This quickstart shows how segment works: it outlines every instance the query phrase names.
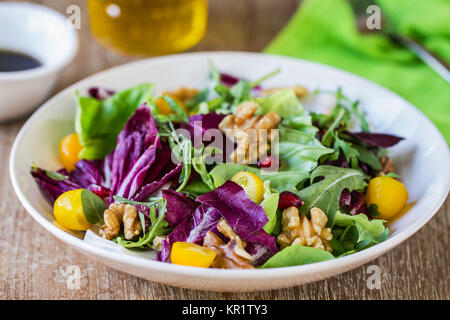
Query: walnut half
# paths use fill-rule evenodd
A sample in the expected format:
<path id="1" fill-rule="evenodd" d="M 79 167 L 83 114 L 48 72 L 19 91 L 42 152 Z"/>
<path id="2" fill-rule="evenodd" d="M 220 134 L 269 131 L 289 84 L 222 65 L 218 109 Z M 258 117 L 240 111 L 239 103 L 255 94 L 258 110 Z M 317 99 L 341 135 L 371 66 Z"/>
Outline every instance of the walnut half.
<path id="1" fill-rule="evenodd" d="M 231 140 L 237 144 L 236 148 L 230 155 L 230 160 L 236 163 L 249 164 L 256 164 L 259 158 L 267 154 L 269 150 L 269 142 L 274 141 L 278 134 L 277 128 L 282 118 L 277 113 L 269 112 L 263 116 L 254 116 L 259 106 L 255 101 L 248 101 L 239 105 L 236 110 L 236 115 L 231 114 L 225 117 L 219 125 L 219 129 Z"/>
<path id="2" fill-rule="evenodd" d="M 327 222 L 327 217 L 321 209 L 317 208 L 312 208 L 310 211 L 311 218 L 309 220 L 305 214 L 300 216 L 297 208 L 292 206 L 284 210 L 282 214 L 282 233 L 277 238 L 277 242 L 281 249 L 294 244 L 299 244 L 305 246 L 312 247 L 330 252 L 332 251 L 330 243 L 332 238 L 331 229 L 325 227 Z"/>
<path id="3" fill-rule="evenodd" d="M 100 236 L 106 239 L 110 240 L 119 235 L 121 229 L 121 225 L 125 226 L 124 227 L 124 234 L 126 239 L 129 240 L 138 235 L 142 232 L 142 226 L 139 219 L 138 212 L 136 208 L 129 204 L 124 204 L 112 203 L 109 208 L 105 210 L 104 215 L 104 220 L 105 224 L 101 228 L 99 232 Z"/>
<path id="4" fill-rule="evenodd" d="M 213 268 L 232 269 L 253 269 L 254 267 L 250 262 L 253 258 L 245 249 L 245 243 L 232 229 L 226 221 L 222 218 L 217 227 L 220 232 L 230 240 L 226 245 L 221 238 L 214 233 L 210 231 L 206 234 L 202 245 L 217 252 L 217 255 L 212 265 Z"/>

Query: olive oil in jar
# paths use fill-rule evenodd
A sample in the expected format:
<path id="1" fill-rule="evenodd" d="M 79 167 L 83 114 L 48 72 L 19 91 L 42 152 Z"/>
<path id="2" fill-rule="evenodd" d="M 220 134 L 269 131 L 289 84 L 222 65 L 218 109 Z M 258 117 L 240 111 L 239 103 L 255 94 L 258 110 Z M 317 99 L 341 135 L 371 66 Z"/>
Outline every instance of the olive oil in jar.
<path id="1" fill-rule="evenodd" d="M 207 20 L 207 0 L 88 0 L 91 30 L 93 34 L 100 43 L 108 48 L 132 55 L 156 55 L 173 53 L 183 51 L 197 44 L 203 36 L 206 30 Z"/>

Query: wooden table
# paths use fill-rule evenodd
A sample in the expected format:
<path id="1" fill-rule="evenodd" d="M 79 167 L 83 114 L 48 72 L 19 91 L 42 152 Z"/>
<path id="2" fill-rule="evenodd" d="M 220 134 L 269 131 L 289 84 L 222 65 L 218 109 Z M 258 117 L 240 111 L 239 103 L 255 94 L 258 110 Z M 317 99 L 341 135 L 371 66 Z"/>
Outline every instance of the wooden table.
<path id="1" fill-rule="evenodd" d="M 433 219 L 410 239 L 395 249 L 367 265 L 330 279 L 294 288 L 252 293 L 214 293 L 181 289 L 146 281 L 99 264 L 63 244 L 53 237 L 28 215 L 15 196 L 9 179 L 8 160 L 10 149 L 16 135 L 23 124 L 24 120 L 0 125 L 0 196 L 2 200 L 0 206 L 0 298 L 7 299 L 446 299 L 450 299 L 449 280 L 449 245 L 450 200 L 448 199 Z M 275 36 L 295 10 L 299 0 L 210 0 L 210 21 L 207 36 L 191 51 L 224 50 L 260 51 Z M 84 2 L 76 0 L 42 0 L 33 2 L 48 5 L 64 13 L 69 4 L 79 4 L 82 9 L 82 27 L 80 31 L 80 50 L 74 62 L 63 73 L 57 92 L 74 82 L 101 70 L 133 60 L 107 51 L 97 44 L 90 35 Z M 72 264 L 80 267 L 82 277 L 80 290 L 68 289 L 63 273 Z M 380 267 L 383 275 L 380 289 L 368 289 L 366 282 L 369 276 L 367 267 L 374 264 Z"/>

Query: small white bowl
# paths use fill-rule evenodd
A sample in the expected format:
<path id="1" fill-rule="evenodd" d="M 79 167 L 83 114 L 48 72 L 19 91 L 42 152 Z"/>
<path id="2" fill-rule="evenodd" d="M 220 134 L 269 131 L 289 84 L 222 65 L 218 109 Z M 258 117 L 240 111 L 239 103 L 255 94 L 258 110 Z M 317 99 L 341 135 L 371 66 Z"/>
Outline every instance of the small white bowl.
<path id="1" fill-rule="evenodd" d="M 8 72 L 0 72 L 0 121 L 9 120 L 28 113 L 46 99 L 55 86 L 59 71 L 66 67 L 73 59 L 78 49 L 78 37 L 76 31 L 70 28 L 66 22 L 66 17 L 59 13 L 47 7 L 29 3 L 7 2 L 0 2 L 0 50 L 5 50 L 17 52 L 29 55 L 39 60 L 42 65 L 36 68 L 22 71 Z"/>

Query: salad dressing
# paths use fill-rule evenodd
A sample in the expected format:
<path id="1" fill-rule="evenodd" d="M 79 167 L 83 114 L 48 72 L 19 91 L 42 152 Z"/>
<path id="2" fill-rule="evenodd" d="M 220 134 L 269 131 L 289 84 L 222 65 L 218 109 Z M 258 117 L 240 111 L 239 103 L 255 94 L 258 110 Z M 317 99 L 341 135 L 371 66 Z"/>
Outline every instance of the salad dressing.
<path id="1" fill-rule="evenodd" d="M 22 71 L 36 68 L 42 65 L 40 61 L 28 55 L 21 53 L 12 51 L 2 50 L 0 48 L 0 72 L 7 72 Z"/>

